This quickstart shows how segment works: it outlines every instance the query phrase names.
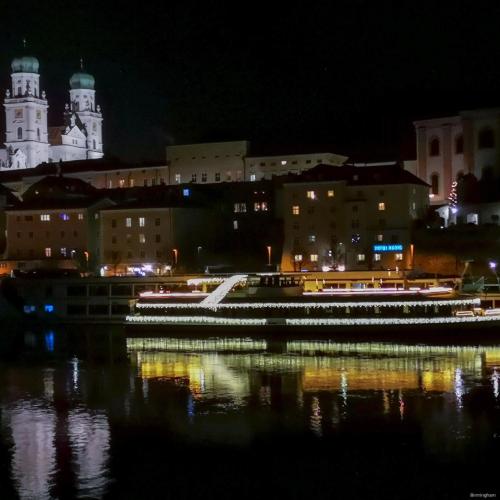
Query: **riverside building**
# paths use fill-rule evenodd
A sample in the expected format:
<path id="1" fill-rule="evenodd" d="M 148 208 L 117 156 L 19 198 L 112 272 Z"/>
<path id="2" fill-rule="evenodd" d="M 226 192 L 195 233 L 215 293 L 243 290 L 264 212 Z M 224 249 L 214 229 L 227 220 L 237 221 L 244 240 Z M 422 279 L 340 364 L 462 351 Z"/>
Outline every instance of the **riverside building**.
<path id="1" fill-rule="evenodd" d="M 424 216 L 427 210 L 429 185 L 398 166 L 352 167 L 341 167 L 334 169 L 324 165 L 320 165 L 298 176 L 288 176 L 283 185 L 284 241 L 281 265 L 282 271 L 297 271 L 305 269 L 311 271 L 332 270 L 411 269 L 414 250 L 411 236 L 412 226 L 415 220 Z"/>

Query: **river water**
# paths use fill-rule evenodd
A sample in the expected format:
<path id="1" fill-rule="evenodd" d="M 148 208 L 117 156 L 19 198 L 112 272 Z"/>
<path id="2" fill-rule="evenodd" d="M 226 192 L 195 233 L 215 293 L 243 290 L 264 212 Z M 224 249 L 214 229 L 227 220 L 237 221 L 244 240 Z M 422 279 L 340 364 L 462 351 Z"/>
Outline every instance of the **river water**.
<path id="1" fill-rule="evenodd" d="M 127 338 L 121 329 L 108 327 L 103 329 L 59 331 L 23 332 L 0 359 L 0 498 L 229 498 L 470 498 L 470 494 L 498 494 L 498 460 L 500 456 L 500 345 L 437 345 L 321 340 L 272 340 L 253 338 L 215 338 L 175 337 Z"/>

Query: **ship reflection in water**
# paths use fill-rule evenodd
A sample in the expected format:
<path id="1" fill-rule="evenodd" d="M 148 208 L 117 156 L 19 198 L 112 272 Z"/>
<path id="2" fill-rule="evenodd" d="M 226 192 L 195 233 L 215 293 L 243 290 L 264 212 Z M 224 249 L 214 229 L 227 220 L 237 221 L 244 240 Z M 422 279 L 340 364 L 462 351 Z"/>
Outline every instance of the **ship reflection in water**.
<path id="1" fill-rule="evenodd" d="M 251 488 L 250 483 L 235 485 L 237 474 L 250 477 L 264 462 L 281 477 L 290 476 L 280 491 L 298 491 L 313 473 L 322 474 L 324 484 L 317 496 L 331 497 L 336 472 L 344 478 L 374 480 L 389 466 L 402 484 L 418 483 L 414 495 L 426 494 L 436 480 L 455 475 L 465 480 L 458 471 L 480 464 L 483 470 L 479 483 L 487 489 L 490 460 L 499 453 L 500 419 L 500 346 L 439 346 L 321 341 L 271 341 L 251 339 L 131 338 L 104 342 L 98 357 L 89 339 L 77 348 L 56 335 L 49 344 L 41 341 L 48 356 L 36 356 L 36 360 L 3 362 L 0 367 L 0 483 L 2 498 L 134 498 L 154 491 L 153 481 L 168 481 L 170 495 L 178 494 L 182 483 L 182 497 L 195 496 L 201 487 L 191 476 L 194 457 L 205 465 L 196 472 L 201 484 L 208 481 L 213 491 L 237 492 L 231 488 Z M 226 459 L 216 465 L 214 450 L 225 449 Z M 349 491 L 363 493 L 361 481 Z M 405 467 L 416 467 L 407 478 Z M 123 358 L 115 356 L 122 349 Z"/>

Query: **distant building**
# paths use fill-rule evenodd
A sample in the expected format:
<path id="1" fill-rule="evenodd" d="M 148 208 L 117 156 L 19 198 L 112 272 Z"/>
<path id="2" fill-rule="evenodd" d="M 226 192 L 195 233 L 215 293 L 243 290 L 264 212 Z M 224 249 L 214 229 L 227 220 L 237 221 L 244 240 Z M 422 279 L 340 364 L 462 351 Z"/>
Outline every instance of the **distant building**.
<path id="1" fill-rule="evenodd" d="M 48 100 L 45 91 L 40 89 L 39 60 L 31 55 L 14 58 L 11 65 L 11 88 L 6 90 L 4 102 L 6 121 L 6 134 L 5 143 L 6 149 L 0 150 L 0 170 L 14 170 L 32 168 L 42 163 L 86 159 L 95 159 L 103 157 L 102 122 L 101 107 L 95 102 L 95 78 L 82 69 L 71 76 L 70 81 L 69 103 L 65 106 L 62 123 L 55 127 L 47 127 Z"/>
<path id="2" fill-rule="evenodd" d="M 415 174 L 431 186 L 430 195 L 432 204 L 438 204 L 446 202 L 453 183 L 463 174 L 472 174 L 478 179 L 494 179 L 500 177 L 500 108 L 463 111 L 456 116 L 415 121 L 414 125 L 416 130 L 417 158 Z"/>
<path id="3" fill-rule="evenodd" d="M 99 261 L 99 213 L 102 208 L 111 205 L 111 201 L 82 181 L 57 177 L 48 177 L 36 184 L 26 193 L 25 200 L 5 209 L 7 240 L 3 259 L 17 261 L 16 267 L 22 269 L 42 267 L 65 268 L 77 268 L 83 271 L 93 272 L 97 268 Z"/>
<path id="4" fill-rule="evenodd" d="M 341 165 L 346 161 L 347 157 L 326 152 L 320 153 L 297 154 L 287 153 L 279 155 L 254 155 L 250 149 L 250 143 L 244 141 L 167 146 L 167 162 L 169 169 L 168 184 L 192 183 L 213 183 L 269 180 L 274 176 L 284 175 L 290 173 L 300 173 L 311 168 L 320 163 L 335 166 Z"/>
<path id="5" fill-rule="evenodd" d="M 108 189 L 157 186 L 166 184 L 168 174 L 167 167 L 159 162 L 150 162 L 133 164 L 111 159 L 101 159 L 97 160 L 83 160 L 61 163 L 42 164 L 34 168 L 11 171 L 0 171 L 0 183 L 21 195 L 34 184 L 38 182 L 47 176 L 53 176 L 63 173 L 65 178 L 80 179 L 98 189 Z"/>
<path id="6" fill-rule="evenodd" d="M 428 206 L 428 185 L 399 166 L 340 167 L 332 169 L 324 165 L 320 165 L 296 177 L 291 176 L 283 183 L 284 241 L 282 259 L 282 270 L 286 271 L 334 269 L 357 270 L 411 268 L 413 254 L 411 232 L 413 223 L 416 219 L 424 217 Z"/>

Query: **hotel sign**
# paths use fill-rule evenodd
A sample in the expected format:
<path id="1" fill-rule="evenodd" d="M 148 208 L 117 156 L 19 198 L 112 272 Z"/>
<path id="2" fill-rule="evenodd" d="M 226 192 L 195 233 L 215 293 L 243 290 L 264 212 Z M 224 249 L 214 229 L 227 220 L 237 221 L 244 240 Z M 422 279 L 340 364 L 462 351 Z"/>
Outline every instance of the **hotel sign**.
<path id="1" fill-rule="evenodd" d="M 379 253 L 384 252 L 402 252 L 403 250 L 403 245 L 401 244 L 374 244 L 373 247 L 373 252 Z"/>

